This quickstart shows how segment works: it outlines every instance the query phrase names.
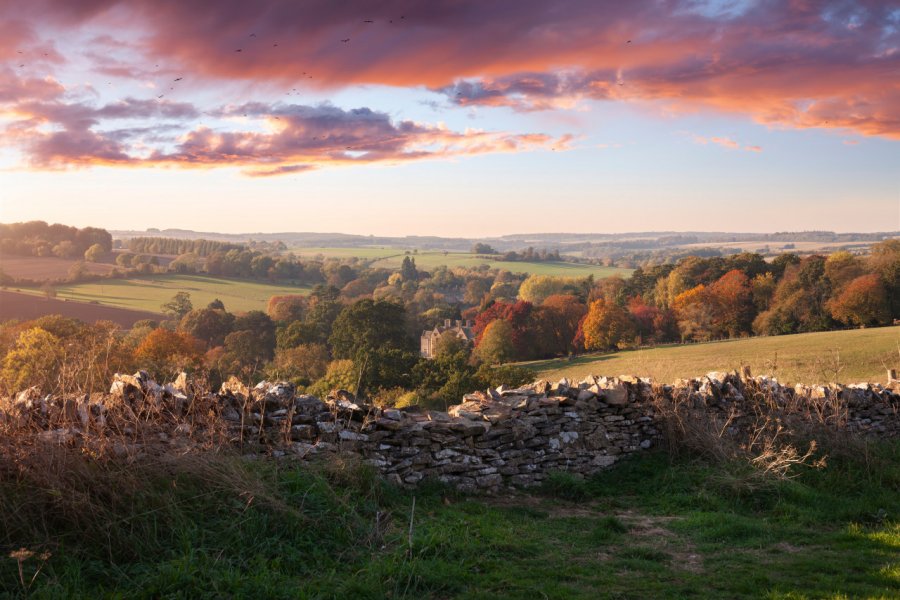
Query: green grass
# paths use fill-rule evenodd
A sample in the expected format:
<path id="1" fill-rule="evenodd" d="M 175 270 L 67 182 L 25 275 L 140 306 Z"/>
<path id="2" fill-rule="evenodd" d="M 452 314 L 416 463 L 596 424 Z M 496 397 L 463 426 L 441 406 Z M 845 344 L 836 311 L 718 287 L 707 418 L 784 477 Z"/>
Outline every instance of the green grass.
<path id="1" fill-rule="evenodd" d="M 610 376 L 625 374 L 653 377 L 656 381 L 671 382 L 678 378 L 696 377 L 714 370 L 739 369 L 741 365 L 750 365 L 754 374 L 774 375 L 783 383 L 825 383 L 836 381 L 847 383 L 864 381 L 885 382 L 887 368 L 900 368 L 900 327 L 889 327 L 754 338 L 699 344 L 672 346 L 579 356 L 571 360 L 558 359 L 521 363 L 537 372 L 538 377 L 554 381 L 563 377 L 578 380 L 589 374 Z"/>
<path id="2" fill-rule="evenodd" d="M 682 459 L 673 463 L 662 453 L 642 455 L 590 479 L 559 478 L 553 493 L 510 493 L 495 497 L 464 496 L 432 483 L 412 492 L 389 487 L 360 467 L 318 469 L 295 463 L 247 463 L 238 458 L 217 457 L 204 468 L 170 468 L 166 476 L 150 477 L 137 496 L 130 486 L 145 473 L 130 474 L 121 496 L 99 496 L 99 503 L 119 498 L 124 518 L 112 526 L 102 520 L 79 529 L 65 521 L 49 522 L 62 532 L 51 546 L 21 544 L 10 532 L 3 535 L 5 548 L 50 548 L 53 555 L 38 574 L 30 592 L 33 597 L 430 598 L 576 598 L 893 598 L 900 592 L 900 444 L 872 446 L 868 458 L 802 472 L 796 480 L 778 482 L 762 492 L 744 495 L 718 483 L 728 468 Z M 0 593 L 16 594 L 20 587 L 14 559 L 0 561 Z M 114 482 L 118 472 L 94 473 L 99 488 Z M 62 505 L 52 490 L 28 489 L 29 500 L 43 495 Z M 29 579 L 41 562 L 35 557 L 22 564 Z M 11 485 L 0 487 L 8 503 Z M 216 486 L 215 474 L 231 482 Z"/>
<path id="3" fill-rule="evenodd" d="M 189 292 L 194 307 L 202 307 L 217 298 L 223 302 L 227 310 L 234 312 L 254 310 L 265 310 L 269 298 L 274 295 L 308 293 L 311 288 L 282 285 L 274 285 L 260 282 L 195 275 L 154 275 L 140 278 L 65 285 L 57 287 L 58 299 L 66 298 L 83 302 L 94 302 L 127 308 L 159 312 L 161 304 L 167 302 L 179 291 Z"/>
<path id="4" fill-rule="evenodd" d="M 492 268 L 504 269 L 513 272 L 521 272 L 531 274 L 577 277 L 585 277 L 592 274 L 597 279 L 615 275 L 627 277 L 632 273 L 630 269 L 561 262 L 509 262 L 479 258 L 471 253 L 463 252 L 421 251 L 416 254 L 409 254 L 415 260 L 417 267 L 424 270 L 432 270 L 440 266 L 457 267 L 476 267 L 485 264 Z M 357 247 L 349 248 L 327 247 L 316 248 L 293 248 L 292 252 L 306 258 L 311 258 L 319 254 L 324 256 L 341 258 L 356 257 L 372 261 L 371 266 L 376 267 L 398 269 L 408 249 L 385 247 Z"/>

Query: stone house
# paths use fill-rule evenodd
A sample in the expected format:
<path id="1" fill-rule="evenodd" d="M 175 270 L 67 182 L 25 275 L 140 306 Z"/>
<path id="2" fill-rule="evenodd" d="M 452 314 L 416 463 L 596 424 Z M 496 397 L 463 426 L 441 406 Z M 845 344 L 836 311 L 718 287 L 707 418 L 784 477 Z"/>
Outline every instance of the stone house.
<path id="1" fill-rule="evenodd" d="M 422 357 L 429 359 L 434 358 L 434 353 L 435 345 L 438 339 L 444 332 L 451 331 L 460 339 L 470 343 L 474 343 L 474 335 L 472 331 L 473 322 L 468 320 L 464 321 L 458 320 L 445 319 L 444 324 L 435 326 L 432 330 L 424 330 L 420 340 L 420 352 Z"/>

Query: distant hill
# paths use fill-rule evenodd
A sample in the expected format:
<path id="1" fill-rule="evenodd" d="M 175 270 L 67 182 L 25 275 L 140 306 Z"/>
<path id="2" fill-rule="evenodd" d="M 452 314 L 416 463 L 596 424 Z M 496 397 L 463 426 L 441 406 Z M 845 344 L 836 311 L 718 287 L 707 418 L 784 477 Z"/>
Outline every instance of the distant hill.
<path id="1" fill-rule="evenodd" d="M 552 233 L 513 234 L 494 237 L 462 238 L 431 236 L 369 236 L 339 233 L 291 232 L 229 234 L 178 229 L 148 229 L 143 231 L 129 230 L 111 230 L 112 237 L 122 240 L 148 236 L 181 239 L 202 239 L 235 243 L 280 241 L 291 247 L 357 247 L 380 246 L 456 251 L 467 251 L 477 242 L 487 243 L 499 251 L 517 250 L 530 246 L 538 248 L 558 248 L 562 252 L 578 252 L 592 248 L 645 249 L 712 244 L 742 244 L 750 242 L 795 243 L 799 242 L 838 245 L 863 242 L 871 243 L 900 236 L 900 231 L 892 231 L 869 233 L 838 233 L 826 231 L 777 232 L 773 233 L 697 232 L 636 232 L 609 234 L 599 233 L 584 234 L 556 232 Z"/>

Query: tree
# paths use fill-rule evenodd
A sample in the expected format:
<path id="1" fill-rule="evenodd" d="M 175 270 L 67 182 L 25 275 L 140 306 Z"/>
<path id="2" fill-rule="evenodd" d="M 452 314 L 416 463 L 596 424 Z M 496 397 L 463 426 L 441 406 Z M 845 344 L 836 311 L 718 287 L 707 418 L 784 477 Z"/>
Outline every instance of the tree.
<path id="1" fill-rule="evenodd" d="M 260 362 L 264 362 L 272 359 L 276 344 L 276 326 L 273 320 L 263 311 L 253 310 L 236 317 L 233 327 L 233 332 L 248 332 L 255 338 L 252 344 L 252 351 L 256 353 Z M 228 345 L 226 336 L 226 349 Z"/>
<path id="2" fill-rule="evenodd" d="M 226 336 L 232 331 L 235 321 L 235 316 L 220 309 L 205 308 L 192 310 L 181 318 L 178 329 L 183 332 L 203 341 L 210 347 L 222 345 Z"/>
<path id="3" fill-rule="evenodd" d="M 406 312 L 402 306 L 393 302 L 364 299 L 344 308 L 338 316 L 334 323 L 330 341 L 335 357 L 355 359 L 366 353 L 385 348 L 410 349 L 411 345 L 406 332 Z"/>
<path id="4" fill-rule="evenodd" d="M 841 294 L 829 302 L 829 307 L 834 318 L 846 324 L 862 326 L 888 324 L 891 320 L 890 307 L 884 286 L 877 274 L 870 274 L 855 278 L 846 286 Z"/>
<path id="5" fill-rule="evenodd" d="M 67 281 L 74 282 L 80 281 L 88 275 L 88 269 L 83 261 L 78 261 L 71 265 L 67 273 Z"/>
<path id="6" fill-rule="evenodd" d="M 51 392 L 57 383 L 62 361 L 63 349 L 59 338 L 41 327 L 33 327 L 23 331 L 18 335 L 13 349 L 8 352 L 3 360 L 2 381 L 7 392 L 12 395 L 34 384 L 44 392 Z"/>
<path id="7" fill-rule="evenodd" d="M 434 354 L 435 358 L 454 355 L 461 352 L 467 354 L 469 343 L 465 340 L 461 339 L 454 331 L 449 330 L 442 333 L 435 342 L 434 347 Z"/>
<path id="8" fill-rule="evenodd" d="M 481 362 L 491 364 L 499 364 L 511 360 L 515 355 L 515 346 L 513 342 L 513 328 L 507 320 L 495 319 L 486 326 L 476 350 L 476 356 Z"/>
<path id="9" fill-rule="evenodd" d="M 224 346 L 225 351 L 221 362 L 226 370 L 240 373 L 246 376 L 252 376 L 273 355 L 273 351 L 266 342 L 252 330 L 243 329 L 231 332 L 225 337 Z"/>
<path id="10" fill-rule="evenodd" d="M 575 340 L 579 324 L 587 312 L 587 306 L 580 301 L 578 297 L 570 295 L 551 295 L 544 300 L 543 304 L 532 311 L 535 333 L 534 338 L 541 351 L 541 355 L 563 355 L 578 351 Z"/>
<path id="11" fill-rule="evenodd" d="M 715 323 L 715 317 L 712 305 L 708 296 L 706 286 L 701 284 L 679 294 L 674 300 L 672 308 L 675 314 L 682 339 L 707 340 L 711 339 L 714 333 Z"/>
<path id="12" fill-rule="evenodd" d="M 89 262 L 98 262 L 106 254 L 107 250 L 99 243 L 95 243 L 88 248 L 84 253 L 84 259 Z"/>
<path id="13" fill-rule="evenodd" d="M 308 389 L 308 393 L 321 397 L 325 397 L 331 390 L 338 389 L 342 389 L 350 391 L 354 391 L 359 378 L 357 369 L 352 360 L 345 359 L 331 361 L 328 365 L 325 375 L 317 381 Z"/>
<path id="14" fill-rule="evenodd" d="M 754 277 L 750 284 L 753 301 L 757 311 L 762 312 L 770 309 L 773 296 L 777 287 L 777 283 L 774 274 L 770 272 L 763 274 L 759 274 Z"/>
<path id="15" fill-rule="evenodd" d="M 590 350 L 610 350 L 625 346 L 633 340 L 635 333 L 635 328 L 630 320 L 626 311 L 612 301 L 601 298 L 592 302 L 581 326 L 583 332 L 585 349 Z"/>
<path id="16" fill-rule="evenodd" d="M 400 273 L 403 280 L 406 281 L 417 281 L 418 275 L 414 259 L 408 256 L 405 256 L 402 262 Z"/>
<path id="17" fill-rule="evenodd" d="M 861 261 L 846 250 L 831 253 L 824 262 L 824 274 L 828 279 L 831 286 L 832 290 L 838 291 L 858 277 L 864 274 L 863 266 Z"/>
<path id="18" fill-rule="evenodd" d="M 303 385 L 308 385 L 312 382 L 320 379 L 325 375 L 330 359 L 327 347 L 321 344 L 306 344 L 292 348 L 280 349 L 276 351 L 273 367 L 273 372 L 276 378 L 284 378 Z"/>
<path id="19" fill-rule="evenodd" d="M 335 320 L 329 339 L 335 358 L 352 359 L 361 373 L 358 393 L 368 389 L 397 387 L 406 383 L 417 356 L 412 352 L 413 344 L 407 333 L 405 309 L 400 305 L 389 301 L 365 299 L 345 307 Z"/>
<path id="20" fill-rule="evenodd" d="M 749 278 L 741 271 L 734 269 L 725 274 L 709 287 L 706 295 L 707 301 L 711 303 L 715 321 L 715 330 L 731 337 L 736 337 L 743 333 L 749 332 L 754 316 L 754 308 Z"/>
<path id="21" fill-rule="evenodd" d="M 173 296 L 171 300 L 161 305 L 163 312 L 171 317 L 179 320 L 194 308 L 193 307 L 190 298 L 190 293 L 183 291 L 179 291 Z"/>
<path id="22" fill-rule="evenodd" d="M 279 296 L 273 296 L 269 299 L 266 312 L 275 322 L 288 323 L 303 319 L 309 304 L 308 300 L 305 296 L 297 295 L 281 295 Z"/>
<path id="23" fill-rule="evenodd" d="M 135 359 L 140 367 L 149 371 L 155 378 L 160 379 L 171 376 L 180 371 L 197 367 L 201 363 L 202 355 L 199 349 L 200 343 L 188 334 L 169 330 L 161 328 L 157 328 L 150 332 L 135 350 Z"/>
<path id="24" fill-rule="evenodd" d="M 530 275 L 520 286 L 518 295 L 520 299 L 536 305 L 540 305 L 549 297 L 555 295 L 576 293 L 580 287 L 579 280 L 574 278 L 537 275 Z"/>
<path id="25" fill-rule="evenodd" d="M 472 250 L 472 254 L 480 254 L 495 255 L 499 253 L 492 247 L 488 244 L 479 242 L 473 245 Z"/>

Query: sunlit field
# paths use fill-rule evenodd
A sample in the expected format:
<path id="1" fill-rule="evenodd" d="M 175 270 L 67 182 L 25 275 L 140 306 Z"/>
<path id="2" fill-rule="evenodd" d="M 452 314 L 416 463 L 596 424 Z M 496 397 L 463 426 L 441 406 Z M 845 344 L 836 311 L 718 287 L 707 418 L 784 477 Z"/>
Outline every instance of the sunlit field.
<path id="1" fill-rule="evenodd" d="M 900 368 L 900 327 L 876 328 L 752 338 L 709 343 L 661 347 L 581 356 L 571 360 L 559 359 L 521 363 L 536 370 L 539 377 L 554 380 L 564 377 L 579 379 L 589 374 L 613 376 L 623 374 L 649 376 L 658 381 L 670 382 L 675 379 L 699 376 L 711 371 L 737 369 L 742 365 L 750 365 L 754 374 L 766 374 L 774 376 L 784 383 L 814 383 L 872 381 L 884 382 L 887 368 Z"/>
<path id="2" fill-rule="evenodd" d="M 307 287 L 268 284 L 259 282 L 194 275 L 162 275 L 141 278 L 65 285 L 56 288 L 58 298 L 86 302 L 94 302 L 115 306 L 156 312 L 160 312 L 162 304 L 168 301 L 179 291 L 189 292 L 194 307 L 201 307 L 216 299 L 220 299 L 229 311 L 265 310 L 269 298 L 274 295 L 307 294 L 311 289 Z"/>

